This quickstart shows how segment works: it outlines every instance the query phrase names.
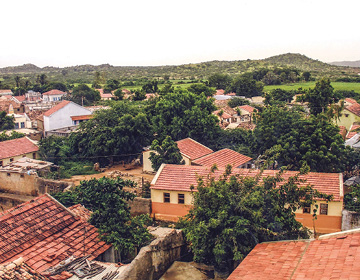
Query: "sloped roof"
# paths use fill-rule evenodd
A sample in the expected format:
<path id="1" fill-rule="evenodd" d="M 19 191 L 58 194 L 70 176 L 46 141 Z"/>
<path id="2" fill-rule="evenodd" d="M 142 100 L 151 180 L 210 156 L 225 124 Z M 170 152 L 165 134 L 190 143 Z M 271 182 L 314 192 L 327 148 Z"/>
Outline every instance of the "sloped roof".
<path id="1" fill-rule="evenodd" d="M 286 241 L 262 243 L 257 245 L 232 273 L 227 280 L 263 279 L 265 280 L 300 279 L 360 279 L 360 231 L 358 229 L 333 234 L 323 235 L 317 240 Z"/>
<path id="2" fill-rule="evenodd" d="M 345 101 L 349 103 L 354 104 L 358 102 L 354 99 L 352 98 L 345 98 Z"/>
<path id="3" fill-rule="evenodd" d="M 349 130 L 346 136 L 346 139 L 349 139 L 356 135 L 359 132 L 354 131 L 359 128 L 360 128 L 360 125 L 356 124 L 352 124 L 352 125 Z"/>
<path id="4" fill-rule="evenodd" d="M 207 155 L 197 159 L 192 162 L 197 165 L 206 166 L 210 167 L 216 164 L 218 168 L 224 168 L 229 164 L 235 167 L 237 167 L 253 159 L 230 149 L 223 149 Z"/>
<path id="5" fill-rule="evenodd" d="M 358 116 L 360 116 L 360 104 L 356 103 L 353 104 L 348 106 L 345 109 L 349 111 Z"/>
<path id="6" fill-rule="evenodd" d="M 103 98 L 112 98 L 115 96 L 111 93 L 100 93 L 100 97 Z"/>
<path id="7" fill-rule="evenodd" d="M 237 107 L 243 110 L 245 110 L 251 113 L 255 110 L 255 108 L 249 105 L 241 105 L 243 106 L 239 106 Z"/>
<path id="8" fill-rule="evenodd" d="M 343 139 L 345 140 L 347 132 L 346 127 L 344 126 L 339 126 L 340 131 L 339 132 Z"/>
<path id="9" fill-rule="evenodd" d="M 0 142 L 0 159 L 8 158 L 29 153 L 37 152 L 39 149 L 33 142 L 26 137 L 21 137 L 23 138 L 19 138 Z"/>
<path id="10" fill-rule="evenodd" d="M 64 95 L 67 93 L 62 91 L 55 89 L 48 91 L 42 94 L 45 95 Z"/>
<path id="11" fill-rule="evenodd" d="M 23 258 L 20 257 L 12 262 L 1 265 L 0 266 L 0 279 L 6 279 L 27 280 L 48 280 L 48 278 L 42 275 L 36 271 L 32 269 L 25 263 Z"/>
<path id="12" fill-rule="evenodd" d="M 231 115 L 226 112 L 223 110 L 223 112 L 221 116 L 220 117 L 224 119 L 228 119 L 231 118 Z M 219 112 L 221 112 L 221 110 L 217 110 L 213 112 L 214 115 L 219 116 Z"/>
<path id="13" fill-rule="evenodd" d="M 67 208 L 71 211 L 78 217 L 84 221 L 88 221 L 90 219 L 92 212 L 80 204 L 77 204 Z"/>
<path id="14" fill-rule="evenodd" d="M 151 184 L 151 189 L 157 189 L 179 191 L 191 191 L 190 187 L 194 186 L 196 190 L 198 176 L 206 178 L 210 173 L 210 167 L 204 166 L 172 165 L 174 164 L 163 164 L 158 171 Z M 321 173 L 311 172 L 307 174 L 298 176 L 302 179 L 307 181 L 298 184 L 301 186 L 305 186 L 309 184 L 319 191 L 334 196 L 333 201 L 342 201 L 343 197 L 342 186 L 343 188 L 342 173 Z M 246 169 L 234 168 L 232 174 L 237 174 L 241 176 L 247 176 L 254 177 L 258 175 L 260 171 L 252 169 Z M 261 176 L 262 178 L 270 176 L 274 176 L 280 171 L 276 170 L 264 170 Z M 289 178 L 298 174 L 296 171 L 285 171 L 282 176 L 285 181 Z M 219 178 L 226 170 L 222 168 L 220 168 L 213 173 L 214 178 Z"/>
<path id="15" fill-rule="evenodd" d="M 44 113 L 44 117 L 45 116 L 49 117 L 50 116 L 54 113 L 66 106 L 67 104 L 71 103 L 71 101 L 65 100 L 62 101 Z"/>
<path id="16" fill-rule="evenodd" d="M 215 95 L 224 95 L 225 93 L 226 92 L 222 89 L 218 89 L 218 91 L 217 89 Z"/>
<path id="17" fill-rule="evenodd" d="M 0 95 L 4 94 L 9 95 L 7 94 L 11 95 L 10 94 L 12 95 L 14 93 L 10 90 L 12 89 L 0 89 Z"/>
<path id="18" fill-rule="evenodd" d="M 26 96 L 24 95 L 20 95 L 22 96 L 13 96 L 13 98 L 17 100 L 17 101 L 21 103 L 22 102 L 26 100 Z"/>
<path id="19" fill-rule="evenodd" d="M 0 214 L 0 263 L 12 261 L 22 256 L 26 262 L 31 268 L 42 272 L 64 260 L 72 255 L 77 256 L 90 255 L 90 259 L 94 259 L 112 246 L 99 240 L 99 235 L 96 228 L 88 223 L 83 221 L 49 195 L 45 194 L 32 200 L 17 206 Z"/>
<path id="20" fill-rule="evenodd" d="M 186 138 L 176 142 L 180 151 L 180 153 L 187 157 L 191 160 L 193 160 L 208 154 L 212 153 L 214 151 L 209 148 L 190 138 Z"/>

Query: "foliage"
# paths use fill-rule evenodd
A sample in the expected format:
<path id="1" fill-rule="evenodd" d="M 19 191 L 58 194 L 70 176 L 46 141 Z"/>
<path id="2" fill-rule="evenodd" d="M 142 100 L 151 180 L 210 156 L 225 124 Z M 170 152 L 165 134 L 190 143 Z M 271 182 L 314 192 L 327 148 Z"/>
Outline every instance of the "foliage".
<path id="1" fill-rule="evenodd" d="M 140 101 L 145 99 L 146 97 L 146 93 L 144 91 L 140 90 L 135 90 L 134 94 L 132 98 L 132 100 L 136 101 Z"/>
<path id="2" fill-rule="evenodd" d="M 116 96 L 118 100 L 122 100 L 124 98 L 124 94 L 121 89 L 118 89 L 114 91 L 114 96 Z"/>
<path id="3" fill-rule="evenodd" d="M 65 92 L 69 91 L 68 90 L 68 88 L 66 84 L 58 82 L 52 82 L 50 83 L 46 86 L 46 90 L 49 91 L 55 89 Z"/>
<path id="4" fill-rule="evenodd" d="M 215 73 L 208 78 L 209 86 L 214 87 L 217 89 L 225 89 L 229 86 L 230 86 L 232 79 L 228 74 Z"/>
<path id="5" fill-rule="evenodd" d="M 17 132 L 18 131 L 12 131 L 10 135 L 7 135 L 5 131 L 0 134 L 0 142 L 14 139 L 21 138 L 25 136 L 25 134 Z"/>
<path id="6" fill-rule="evenodd" d="M 4 111 L 0 111 L 0 131 L 11 129 L 13 129 L 15 125 L 14 121 L 14 117 L 12 116 L 8 116 L 6 112 Z"/>
<path id="7" fill-rule="evenodd" d="M 244 75 L 236 77 L 232 82 L 230 86 L 226 89 L 226 92 L 235 92 L 236 94 L 240 96 L 251 97 L 255 96 L 262 95 L 263 88 L 264 86 L 262 82 L 258 82 L 249 76 L 250 75 Z"/>
<path id="8" fill-rule="evenodd" d="M 267 241 L 295 239 L 308 237 L 308 232 L 295 218 L 294 210 L 313 203 L 317 197 L 332 198 L 315 190 L 309 185 L 302 187 L 298 187 L 299 180 L 298 176 L 292 177 L 285 181 L 281 178 L 281 171 L 274 177 L 265 177 L 261 183 L 258 178 L 243 177 L 235 175 L 230 175 L 231 168 L 227 168 L 226 172 L 217 179 L 214 174 L 207 178 L 199 178 L 198 182 L 197 191 L 193 193 L 194 201 L 194 206 L 184 220 L 180 222 L 180 227 L 184 228 L 186 238 L 194 255 L 194 261 L 213 265 L 220 270 L 231 267 L 232 261 L 240 261 L 254 248 L 257 243 Z"/>
<path id="9" fill-rule="evenodd" d="M 101 99 L 99 91 L 93 89 L 88 86 L 89 85 L 83 84 L 74 87 L 71 97 L 71 100 L 76 103 L 80 105 L 91 105 L 95 102 L 100 100 Z"/>
<path id="10" fill-rule="evenodd" d="M 52 162 L 57 165 L 61 165 L 64 161 L 65 163 L 71 155 L 70 148 L 70 146 L 68 142 L 68 138 L 63 137 L 49 136 L 51 137 L 42 138 L 39 142 L 39 154 L 41 159 Z"/>
<path id="11" fill-rule="evenodd" d="M 217 91 L 213 88 L 209 87 L 204 84 L 200 83 L 202 84 L 193 84 L 188 87 L 188 91 L 193 93 L 196 94 L 206 94 L 204 95 L 210 97 L 213 96 L 216 92 Z"/>
<path id="12" fill-rule="evenodd" d="M 297 91 L 288 91 L 278 88 L 279 89 L 275 89 L 270 92 L 265 94 L 265 99 L 264 103 L 267 104 L 273 104 L 279 102 L 283 102 L 290 103 L 295 95 L 297 94 L 301 94 L 302 92 L 302 90 L 301 89 Z"/>
<path id="13" fill-rule="evenodd" d="M 65 192 L 55 195 L 56 199 L 67 204 L 74 204 L 79 203 L 93 212 L 90 219 L 90 223 L 96 227 L 101 235 L 101 239 L 113 245 L 115 249 L 120 251 L 123 256 L 130 252 L 133 252 L 135 248 L 140 247 L 149 241 L 151 237 L 145 226 L 150 220 L 148 215 L 142 215 L 132 218 L 130 212 L 128 201 L 133 200 L 135 195 L 124 190 L 125 187 L 130 188 L 134 187 L 135 183 L 129 180 L 124 180 L 120 178 L 114 179 L 104 177 L 99 179 L 92 179 L 87 181 L 83 181 L 69 194 Z"/>
<path id="14" fill-rule="evenodd" d="M 121 84 L 120 83 L 118 80 L 114 79 L 111 79 L 107 80 L 105 85 L 104 90 L 105 93 L 109 93 L 115 90 L 120 89 Z"/>
<path id="15" fill-rule="evenodd" d="M 161 164 L 165 163 L 172 164 L 185 164 L 179 149 L 176 143 L 172 140 L 170 136 L 168 136 L 162 141 L 161 145 L 157 139 L 156 139 L 152 142 L 151 149 L 155 151 L 156 152 L 151 152 L 150 156 L 150 160 L 152 164 L 152 168 L 156 171 L 160 168 Z"/>
<path id="16" fill-rule="evenodd" d="M 149 82 L 144 85 L 143 84 L 142 90 L 146 92 L 144 93 L 156 93 L 158 90 L 158 82 L 154 80 Z"/>
<path id="17" fill-rule="evenodd" d="M 228 105 L 232 108 L 233 108 L 244 105 L 250 105 L 250 103 L 247 99 L 243 98 L 232 98 L 228 100 Z"/>
<path id="18" fill-rule="evenodd" d="M 354 186 L 350 186 L 350 190 L 352 191 L 344 195 L 344 208 L 350 211 L 360 212 L 360 186 L 358 185 L 352 185 Z"/>

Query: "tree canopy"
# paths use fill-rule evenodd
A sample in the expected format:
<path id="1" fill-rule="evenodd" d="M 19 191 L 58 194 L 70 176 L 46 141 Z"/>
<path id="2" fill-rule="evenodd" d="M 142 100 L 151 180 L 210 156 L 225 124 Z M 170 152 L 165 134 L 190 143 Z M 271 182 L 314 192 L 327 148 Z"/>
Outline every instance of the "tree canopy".
<path id="1" fill-rule="evenodd" d="M 14 121 L 14 117 L 12 116 L 8 116 L 6 112 L 4 111 L 0 111 L 0 131 L 4 130 L 13 129 L 15 125 Z"/>
<path id="2" fill-rule="evenodd" d="M 262 90 L 263 92 L 264 85 L 262 82 L 258 82 L 251 77 L 250 75 L 245 74 L 240 76 L 239 76 L 234 79 L 229 87 L 227 87 L 226 92 L 234 92 L 238 95 L 241 96 L 250 97 L 262 95 Z"/>
<path id="3" fill-rule="evenodd" d="M 71 100 L 80 105 L 90 105 L 94 103 L 92 102 L 98 101 L 101 99 L 99 91 L 95 90 L 91 88 L 85 84 L 80 84 L 74 88 L 71 96 Z"/>

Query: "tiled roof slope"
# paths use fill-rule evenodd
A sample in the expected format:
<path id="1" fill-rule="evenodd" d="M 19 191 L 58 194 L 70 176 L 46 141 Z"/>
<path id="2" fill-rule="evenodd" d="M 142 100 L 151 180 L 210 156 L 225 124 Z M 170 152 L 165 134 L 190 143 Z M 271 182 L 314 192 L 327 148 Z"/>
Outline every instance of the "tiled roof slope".
<path id="1" fill-rule="evenodd" d="M 339 126 L 340 131 L 339 132 L 343 139 L 345 140 L 347 132 L 346 127 L 344 126 Z"/>
<path id="2" fill-rule="evenodd" d="M 214 151 L 205 146 L 190 138 L 186 138 L 176 142 L 181 153 L 186 156 L 190 158 L 190 160 L 193 160 L 213 152 Z"/>
<path id="3" fill-rule="evenodd" d="M 237 167 L 253 159 L 230 149 L 223 149 L 218 151 L 200 158 L 193 161 L 193 163 L 197 165 L 206 166 L 210 167 L 216 164 L 218 168 L 224 168 L 229 164 L 233 166 L 233 167 Z"/>
<path id="4" fill-rule="evenodd" d="M 345 98 L 345 101 L 349 103 L 354 104 L 358 102 L 354 99 L 352 98 Z"/>
<path id="5" fill-rule="evenodd" d="M 329 234 L 318 240 L 287 241 L 264 243 L 258 244 L 233 272 L 227 280 L 263 279 L 270 280 L 275 280 L 289 279 L 294 280 L 299 279 L 360 279 L 360 233 L 357 229 L 357 232 L 339 232 L 343 235 L 335 235 Z"/>
<path id="6" fill-rule="evenodd" d="M 238 108 L 245 110 L 251 113 L 255 110 L 255 108 L 249 105 L 243 105 L 238 107 Z"/>
<path id="7" fill-rule="evenodd" d="M 44 95 L 64 95 L 67 93 L 56 89 L 53 90 L 48 91 L 44 93 L 42 94 Z"/>
<path id="8" fill-rule="evenodd" d="M 179 191 L 191 191 L 190 187 L 194 185 L 196 192 L 197 180 L 198 176 L 206 178 L 210 172 L 210 167 L 181 165 L 164 164 L 159 170 L 152 182 L 151 189 L 157 189 Z M 299 178 L 307 181 L 298 184 L 301 186 L 305 186 L 309 184 L 319 191 L 324 193 L 333 195 L 333 201 L 342 201 L 343 197 L 342 190 L 342 173 L 319 173 L 311 172 L 307 174 L 299 176 Z M 241 176 L 247 176 L 254 177 L 259 174 L 260 170 L 248 169 L 237 169 L 233 169 L 233 174 L 237 174 Z M 274 170 L 264 170 L 261 176 L 262 178 L 270 176 L 274 176 L 280 171 Z M 294 176 L 299 173 L 295 171 L 285 171 L 282 176 L 285 181 L 290 177 Z M 218 178 L 226 171 L 220 168 L 213 173 L 214 178 Z"/>
<path id="9" fill-rule="evenodd" d="M 351 105 L 350 105 L 345 108 L 346 109 L 351 112 L 358 116 L 360 116 L 360 104 L 356 103 L 355 103 Z"/>
<path id="10" fill-rule="evenodd" d="M 26 280 L 48 280 L 48 278 L 42 275 L 36 271 L 32 269 L 24 262 L 23 258 L 20 257 L 12 262 L 6 264 L 0 265 L 0 279 Z"/>
<path id="11" fill-rule="evenodd" d="M 12 157 L 29 153 L 37 152 L 39 149 L 35 144 L 26 137 L 21 137 L 23 138 L 19 138 L 11 140 L 0 142 L 0 159 L 2 159 Z"/>
<path id="12" fill-rule="evenodd" d="M 72 101 L 64 100 L 63 101 L 53 107 L 44 113 L 44 116 L 48 116 L 47 117 L 51 116 L 51 115 L 59 110 L 64 107 Z"/>
<path id="13" fill-rule="evenodd" d="M 356 129 L 360 128 L 360 125 L 354 124 L 352 124 L 352 125 L 349 130 L 349 131 L 346 136 L 346 139 L 350 139 L 351 138 L 359 132 L 355 131 Z"/>
<path id="14" fill-rule="evenodd" d="M 67 208 L 71 211 L 78 217 L 84 221 L 88 221 L 90 219 L 92 212 L 80 204 L 77 204 Z"/>
<path id="15" fill-rule="evenodd" d="M 82 256 L 83 254 L 90 255 L 90 259 L 94 259 L 112 246 L 99 240 L 99 236 L 95 227 L 77 217 L 49 195 L 45 194 L 35 199 L 15 207 L 0 214 L 0 263 L 7 262 L 14 260 L 21 256 L 31 268 L 42 272 L 63 260 L 72 255 L 78 256 Z"/>
<path id="16" fill-rule="evenodd" d="M 21 103 L 22 102 L 26 100 L 26 96 L 24 95 L 20 95 L 22 96 L 13 96 L 17 101 Z"/>

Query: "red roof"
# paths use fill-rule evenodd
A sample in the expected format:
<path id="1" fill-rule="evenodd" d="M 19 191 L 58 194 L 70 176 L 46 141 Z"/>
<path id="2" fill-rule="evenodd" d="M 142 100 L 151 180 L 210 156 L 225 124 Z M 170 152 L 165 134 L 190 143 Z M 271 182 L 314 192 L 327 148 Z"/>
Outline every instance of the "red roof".
<path id="1" fill-rule="evenodd" d="M 194 185 L 196 192 L 197 181 L 198 177 L 205 177 L 210 174 L 210 167 L 204 166 L 175 165 L 169 164 L 164 164 L 159 170 L 152 182 L 152 189 L 170 190 L 177 191 L 191 191 L 190 187 Z M 311 172 L 307 174 L 298 176 L 301 179 L 306 180 L 306 182 L 299 182 L 300 187 L 309 184 L 319 191 L 334 196 L 333 201 L 342 201 L 343 197 L 342 190 L 342 173 L 319 173 Z M 247 176 L 254 177 L 259 174 L 260 170 L 235 168 L 232 173 L 235 174 L 246 177 Z M 270 176 L 274 176 L 280 171 L 276 170 L 264 170 L 261 176 L 262 178 Z M 296 171 L 285 171 L 282 176 L 285 181 L 289 178 L 298 174 Z M 219 178 L 226 171 L 222 168 L 220 168 L 214 172 L 215 178 Z"/>
<path id="2" fill-rule="evenodd" d="M 0 214 L 0 263 L 2 263 L 14 260 L 21 256 L 31 268 L 42 272 L 64 260 L 72 255 L 79 257 L 83 256 L 85 247 L 85 254 L 90 256 L 89 260 L 94 259 L 111 247 L 111 246 L 99 240 L 99 235 L 96 228 L 88 223 L 83 221 L 49 195 L 45 194 L 32 200 L 17 206 Z"/>
<path id="3" fill-rule="evenodd" d="M 358 116 L 360 116 L 360 104 L 356 103 L 355 103 L 351 105 L 350 105 L 345 108 L 346 109 L 351 112 Z"/>
<path id="4" fill-rule="evenodd" d="M 34 143 L 27 138 L 25 137 L 21 137 L 23 138 L 19 138 L 11 140 L 0 142 L 0 159 L 8 158 L 26 154 L 29 153 L 37 152 L 39 149 Z"/>
<path id="5" fill-rule="evenodd" d="M 216 95 L 224 95 L 225 91 L 223 89 L 220 89 L 216 90 L 215 96 Z"/>
<path id="6" fill-rule="evenodd" d="M 51 116 L 51 115 L 59 110 L 64 107 L 72 101 L 64 100 L 62 101 L 44 113 L 44 116 L 48 116 L 47 117 Z"/>
<path id="7" fill-rule="evenodd" d="M 43 95 L 64 95 L 67 93 L 56 89 L 52 89 L 54 90 L 51 90 L 47 92 L 43 93 Z"/>
<path id="8" fill-rule="evenodd" d="M 8 94 L 6 93 L 10 94 L 8 93 L 13 94 L 13 92 L 9 89 L 2 89 L 4 90 L 0 90 L 0 94 Z"/>
<path id="9" fill-rule="evenodd" d="M 216 152 L 207 155 L 197 159 L 193 161 L 193 164 L 210 167 L 216 164 L 218 168 L 224 168 L 229 164 L 235 167 L 239 167 L 239 166 L 252 160 L 252 158 L 248 157 L 230 149 L 223 149 Z"/>
<path id="10" fill-rule="evenodd" d="M 249 105 L 241 105 L 243 106 L 239 106 L 237 107 L 243 110 L 245 110 L 251 113 L 255 110 L 255 108 Z"/>
<path id="11" fill-rule="evenodd" d="M 88 120 L 94 117 L 93 115 L 82 115 L 78 116 L 71 116 L 71 118 L 73 121 L 78 120 Z"/>
<path id="12" fill-rule="evenodd" d="M 71 211 L 78 217 L 84 221 L 88 221 L 90 219 L 92 212 L 80 204 L 77 204 L 67 208 Z"/>
<path id="13" fill-rule="evenodd" d="M 323 235 L 317 240 L 285 241 L 264 243 L 258 244 L 233 272 L 227 280 L 234 280 L 257 279 L 261 280 L 304 279 L 360 279 L 360 230 L 351 231 L 341 232 L 334 234 Z"/>
<path id="14" fill-rule="evenodd" d="M 97 89 L 95 90 L 99 91 L 100 94 L 103 94 L 104 93 L 104 89 Z"/>
<path id="15" fill-rule="evenodd" d="M 223 112 L 221 116 L 220 117 L 224 119 L 228 119 L 231 118 L 231 115 L 226 112 L 223 110 Z M 217 116 L 219 116 L 219 112 L 222 110 L 216 110 L 218 111 L 214 111 L 213 114 Z"/>
<path id="16" fill-rule="evenodd" d="M 339 132 L 343 139 L 345 139 L 347 132 L 346 127 L 344 126 L 339 126 L 340 131 Z"/>
<path id="17" fill-rule="evenodd" d="M 101 98 L 112 98 L 115 96 L 111 93 L 100 93 Z"/>
<path id="18" fill-rule="evenodd" d="M 190 138 L 186 138 L 176 142 L 181 153 L 182 154 L 187 157 L 191 160 L 193 160 L 213 152 L 214 151 L 205 146 Z"/>
<path id="19" fill-rule="evenodd" d="M 354 99 L 352 98 L 345 98 L 345 101 L 349 103 L 354 104 L 358 102 Z"/>
<path id="20" fill-rule="evenodd" d="M 26 96 L 24 95 L 20 95 L 22 96 L 13 96 L 14 98 L 18 100 L 18 102 L 22 102 L 26 100 Z"/>
<path id="21" fill-rule="evenodd" d="M 350 139 L 351 138 L 359 132 L 355 131 L 356 129 L 360 128 L 360 125 L 354 124 L 353 123 L 349 130 L 346 136 L 346 139 Z"/>

